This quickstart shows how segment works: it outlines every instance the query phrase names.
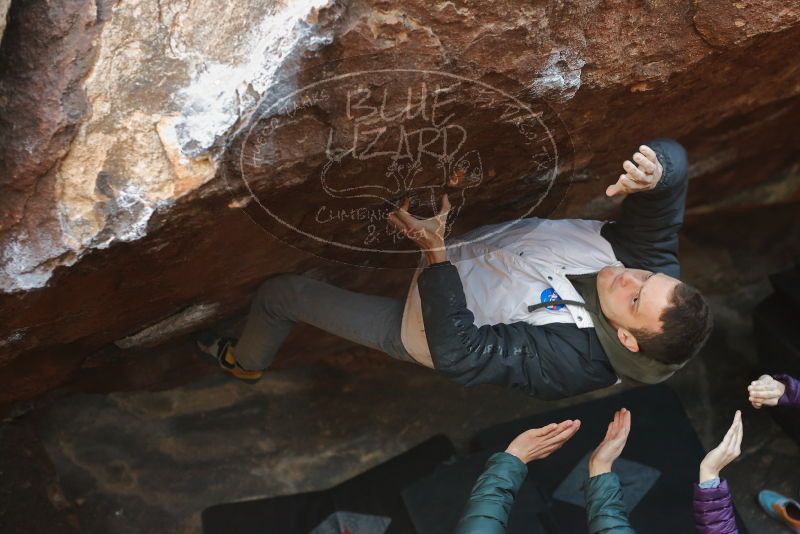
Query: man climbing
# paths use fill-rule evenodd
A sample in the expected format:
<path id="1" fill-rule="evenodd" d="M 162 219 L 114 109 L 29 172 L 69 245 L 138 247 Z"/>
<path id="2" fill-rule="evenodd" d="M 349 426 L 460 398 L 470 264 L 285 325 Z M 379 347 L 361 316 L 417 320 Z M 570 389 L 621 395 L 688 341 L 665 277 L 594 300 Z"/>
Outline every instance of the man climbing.
<path id="1" fill-rule="evenodd" d="M 424 261 L 414 277 L 406 302 L 351 292 L 300 275 L 280 275 L 266 280 L 257 294 L 240 341 L 206 335 L 197 343 L 235 377 L 254 381 L 270 363 L 294 323 L 301 321 L 400 359 L 423 364 L 464 385 L 490 383 L 521 389 L 538 399 L 557 399 L 608 386 L 623 378 L 645 383 L 663 382 L 697 353 L 709 336 L 712 323 L 710 308 L 697 290 L 679 281 L 678 232 L 682 223 L 688 179 L 685 149 L 673 139 L 658 139 L 639 147 L 632 160 L 623 162 L 624 174 L 605 192 L 610 196 L 623 195 L 622 217 L 617 221 L 523 219 L 511 224 L 483 226 L 445 245 L 443 230 L 450 203 L 445 195 L 437 217 L 420 221 L 408 212 L 408 200 L 388 220 L 422 248 Z"/>

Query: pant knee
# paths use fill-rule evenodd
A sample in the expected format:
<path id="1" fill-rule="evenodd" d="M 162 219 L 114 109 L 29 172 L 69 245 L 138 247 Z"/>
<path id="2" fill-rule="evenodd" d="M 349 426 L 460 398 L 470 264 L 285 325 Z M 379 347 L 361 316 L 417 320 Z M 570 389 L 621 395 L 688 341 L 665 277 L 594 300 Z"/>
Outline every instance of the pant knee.
<path id="1" fill-rule="evenodd" d="M 260 307 L 262 310 L 267 311 L 284 306 L 292 301 L 301 290 L 305 278 L 299 275 L 292 273 L 281 273 L 269 277 L 261 283 L 256 292 L 253 302 L 253 307 Z"/>

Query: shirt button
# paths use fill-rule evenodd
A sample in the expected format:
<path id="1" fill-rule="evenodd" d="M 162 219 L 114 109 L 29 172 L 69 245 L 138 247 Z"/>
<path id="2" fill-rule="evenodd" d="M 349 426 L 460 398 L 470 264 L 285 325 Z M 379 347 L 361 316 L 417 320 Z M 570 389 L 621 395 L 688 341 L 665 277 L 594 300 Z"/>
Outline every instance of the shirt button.
<path id="1" fill-rule="evenodd" d="M 552 280 L 552 276 L 548 276 L 548 278 L 547 276 L 548 280 Z"/>
<path id="2" fill-rule="evenodd" d="M 578 316 L 577 319 L 579 322 L 583 320 L 582 316 Z"/>
<path id="3" fill-rule="evenodd" d="M 524 253 L 523 252 L 519 252 L 519 256 L 523 256 Z"/>

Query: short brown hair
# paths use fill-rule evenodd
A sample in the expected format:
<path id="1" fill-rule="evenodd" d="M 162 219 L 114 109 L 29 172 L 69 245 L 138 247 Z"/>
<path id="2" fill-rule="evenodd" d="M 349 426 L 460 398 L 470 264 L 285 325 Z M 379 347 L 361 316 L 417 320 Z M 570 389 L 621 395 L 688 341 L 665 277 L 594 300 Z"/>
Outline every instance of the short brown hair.
<path id="1" fill-rule="evenodd" d="M 662 331 L 657 333 L 642 330 L 633 332 L 639 346 L 639 352 L 663 363 L 672 364 L 679 364 L 687 361 L 699 352 L 709 337 L 713 327 L 713 316 L 707 302 L 697 289 L 685 283 L 679 283 L 674 289 L 668 306 L 660 316 L 663 326 Z"/>

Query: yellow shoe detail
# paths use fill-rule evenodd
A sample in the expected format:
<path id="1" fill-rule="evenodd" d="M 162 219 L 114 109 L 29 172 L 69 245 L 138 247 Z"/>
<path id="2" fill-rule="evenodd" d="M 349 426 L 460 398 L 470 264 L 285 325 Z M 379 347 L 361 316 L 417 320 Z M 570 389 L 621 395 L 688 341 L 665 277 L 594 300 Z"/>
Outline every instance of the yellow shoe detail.
<path id="1" fill-rule="evenodd" d="M 245 380 L 259 380 L 263 374 L 263 371 L 257 370 L 253 371 L 244 369 L 237 365 L 235 356 L 233 352 L 233 347 L 228 347 L 224 356 L 225 362 L 232 367 L 226 371 L 237 378 Z"/>
<path id="2" fill-rule="evenodd" d="M 233 366 L 236 364 L 236 359 L 233 353 L 233 348 L 229 345 L 226 350 L 226 352 L 223 358 L 224 358 L 226 364 Z"/>

